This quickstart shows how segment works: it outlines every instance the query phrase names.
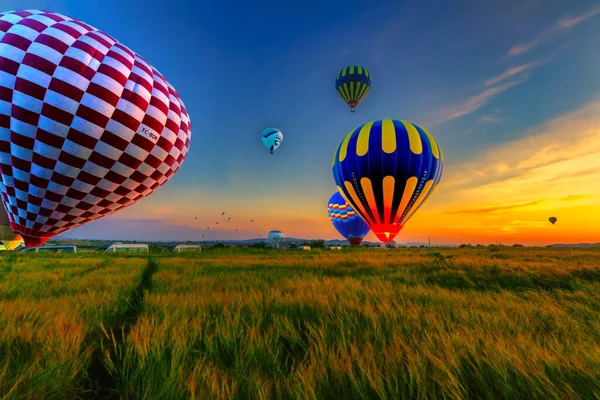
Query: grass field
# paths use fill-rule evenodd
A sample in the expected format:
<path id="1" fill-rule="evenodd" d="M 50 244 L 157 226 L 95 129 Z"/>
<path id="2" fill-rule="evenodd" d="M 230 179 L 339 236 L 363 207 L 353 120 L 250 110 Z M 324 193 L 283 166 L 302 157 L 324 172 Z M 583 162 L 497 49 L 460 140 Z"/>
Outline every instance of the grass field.
<path id="1" fill-rule="evenodd" d="M 0 256 L 0 397 L 4 399 L 73 399 L 77 398 L 196 399 L 351 399 L 355 398 L 478 399 L 600 399 L 600 249 L 543 249 L 489 247 L 466 249 L 414 249 L 319 251 L 312 252 L 232 249 L 206 251 L 198 255 L 135 257 L 96 255 Z"/>

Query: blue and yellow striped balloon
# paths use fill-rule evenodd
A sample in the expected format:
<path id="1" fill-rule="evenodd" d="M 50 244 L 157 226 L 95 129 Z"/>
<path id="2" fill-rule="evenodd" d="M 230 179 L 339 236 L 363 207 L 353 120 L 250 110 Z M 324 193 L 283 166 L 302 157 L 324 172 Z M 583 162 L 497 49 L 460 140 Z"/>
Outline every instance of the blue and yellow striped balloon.
<path id="1" fill-rule="evenodd" d="M 443 155 L 435 140 L 428 131 L 407 121 L 389 120 L 379 120 L 364 124 L 348 134 L 337 148 L 333 161 L 333 175 L 339 191 L 346 200 L 361 216 L 378 238 L 385 243 L 392 241 L 405 224 L 425 201 L 432 195 L 441 179 L 443 167 Z"/>
<path id="2" fill-rule="evenodd" d="M 366 96 L 370 90 L 372 78 L 369 72 L 366 68 L 359 66 L 350 66 L 341 70 L 338 74 L 336 78 L 335 88 L 339 96 L 347 103 L 350 108 L 351 112 L 354 112 L 356 107 Z"/>
<path id="3" fill-rule="evenodd" d="M 331 197 L 328 202 L 328 216 L 332 224 L 341 235 L 354 247 L 359 246 L 363 239 L 368 233 L 370 228 L 356 212 L 346 201 L 337 190 Z"/>

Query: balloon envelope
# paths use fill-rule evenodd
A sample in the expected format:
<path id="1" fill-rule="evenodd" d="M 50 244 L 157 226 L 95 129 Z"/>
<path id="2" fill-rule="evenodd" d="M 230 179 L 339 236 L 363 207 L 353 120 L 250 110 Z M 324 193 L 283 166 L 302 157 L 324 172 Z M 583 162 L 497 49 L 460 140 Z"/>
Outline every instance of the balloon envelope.
<path id="1" fill-rule="evenodd" d="M 348 240 L 353 247 L 359 246 L 361 242 L 371 228 L 367 225 L 363 220 L 346 201 L 339 192 L 335 192 L 328 201 L 328 215 L 332 224 L 341 235 Z"/>
<path id="2" fill-rule="evenodd" d="M 270 154 L 274 154 L 274 152 L 281 144 L 283 140 L 283 133 L 279 129 L 275 128 L 268 128 L 263 131 L 262 136 L 262 141 L 265 146 L 270 152 Z"/>
<path id="3" fill-rule="evenodd" d="M 34 10 L 0 13 L 0 166 L 2 185 L 2 201 L 8 213 L 12 230 L 21 234 L 27 247 L 40 245 L 53 236 L 120 210 L 147 196 L 170 179 L 181 166 L 190 145 L 191 123 L 183 102 L 171 84 L 140 56 L 108 35 L 84 23 L 60 14 Z"/>
<path id="4" fill-rule="evenodd" d="M 557 218 L 555 217 L 550 217 L 549 219 L 549 223 L 550 221 L 553 225 L 557 222 Z"/>
<path id="5" fill-rule="evenodd" d="M 282 232 L 278 230 L 273 230 L 268 233 L 268 239 L 271 245 L 274 247 L 278 248 L 281 241 L 283 240 L 284 236 Z"/>
<path id="6" fill-rule="evenodd" d="M 391 120 L 378 120 L 363 125 L 348 134 L 342 141 L 335 152 L 333 162 L 333 175 L 339 191 L 348 202 L 361 216 L 380 240 L 386 243 L 392 241 L 405 224 L 435 190 L 442 176 L 443 164 L 443 155 L 434 138 L 423 128 L 405 121 Z"/>
<path id="7" fill-rule="evenodd" d="M 353 113 L 356 107 L 366 96 L 370 90 L 372 78 L 368 70 L 361 66 L 350 66 L 341 70 L 338 74 L 336 78 L 335 88 L 338 94 L 348 105 Z"/>

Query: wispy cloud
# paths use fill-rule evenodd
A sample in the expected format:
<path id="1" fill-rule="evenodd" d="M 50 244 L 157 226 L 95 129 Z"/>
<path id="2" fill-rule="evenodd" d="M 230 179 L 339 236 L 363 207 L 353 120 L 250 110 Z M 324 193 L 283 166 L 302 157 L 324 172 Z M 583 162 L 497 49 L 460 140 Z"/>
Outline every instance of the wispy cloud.
<path id="1" fill-rule="evenodd" d="M 472 113 L 486 104 L 494 97 L 507 90 L 526 81 L 527 77 L 522 79 L 510 81 L 498 86 L 490 87 L 475 95 L 468 98 L 460 104 L 441 110 L 436 121 L 432 121 L 430 125 L 434 125 L 464 116 Z"/>
<path id="2" fill-rule="evenodd" d="M 564 17 L 550 27 L 545 29 L 535 38 L 528 42 L 519 44 L 514 46 L 508 51 L 507 56 L 512 57 L 518 56 L 526 53 L 537 47 L 553 40 L 563 34 L 564 34 L 574 27 L 600 14 L 600 6 L 595 6 L 584 13 L 579 15 Z"/>
<path id="3" fill-rule="evenodd" d="M 488 79 L 484 82 L 485 86 L 489 86 L 494 85 L 513 77 L 517 75 L 530 70 L 540 64 L 539 62 L 531 62 L 529 63 L 509 68 L 499 75 Z"/>
<path id="4" fill-rule="evenodd" d="M 498 187 L 499 183 L 507 184 L 520 182 L 529 185 L 533 184 L 537 187 L 545 184 L 550 180 L 567 182 L 575 178 L 583 179 L 593 175 L 600 175 L 600 100 L 589 104 L 581 109 L 557 118 L 540 127 L 524 133 L 524 137 L 498 146 L 482 154 L 472 161 L 466 161 L 462 163 L 456 175 L 448 174 L 444 184 L 451 186 L 455 184 L 459 187 L 466 185 L 473 187 Z M 557 184 L 553 183 L 547 187 L 556 191 Z M 527 189 L 519 185 L 519 190 Z"/>
<path id="5" fill-rule="evenodd" d="M 594 197 L 593 195 L 587 194 L 580 194 L 578 195 L 571 195 L 561 198 L 560 201 L 569 202 L 577 202 L 583 200 L 589 199 Z"/>
<path id="6" fill-rule="evenodd" d="M 500 116 L 488 115 L 484 115 L 479 118 L 480 123 L 481 122 L 486 123 L 495 123 L 500 122 L 505 120 L 505 118 Z"/>
<path id="7" fill-rule="evenodd" d="M 546 200 L 537 200 L 524 203 L 505 205 L 492 206 L 488 207 L 478 208 L 474 208 L 462 209 L 448 212 L 451 214 L 486 214 L 490 213 L 508 211 L 531 206 L 538 205 L 544 202 Z"/>
<path id="8" fill-rule="evenodd" d="M 490 78 L 484 81 L 485 89 L 479 93 L 468 98 L 463 102 L 457 105 L 443 109 L 439 114 L 437 119 L 431 122 L 431 126 L 437 124 L 461 117 L 470 114 L 474 112 L 489 102 L 492 98 L 505 91 L 526 81 L 531 76 L 530 72 L 536 67 L 550 61 L 553 57 L 549 57 L 545 59 L 534 61 L 507 69 L 499 75 Z M 484 116 L 480 118 L 481 122 L 498 122 L 502 120 L 492 116 Z"/>

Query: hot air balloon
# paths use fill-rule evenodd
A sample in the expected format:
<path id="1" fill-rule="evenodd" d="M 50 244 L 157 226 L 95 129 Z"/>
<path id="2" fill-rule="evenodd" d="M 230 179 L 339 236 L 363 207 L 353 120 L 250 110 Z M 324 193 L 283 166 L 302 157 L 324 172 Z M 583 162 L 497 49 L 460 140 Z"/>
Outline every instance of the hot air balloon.
<path id="1" fill-rule="evenodd" d="M 353 247 L 358 247 L 366 234 L 369 232 L 370 228 L 346 201 L 339 192 L 335 192 L 328 201 L 328 215 L 332 224 L 342 236 L 348 240 Z"/>
<path id="2" fill-rule="evenodd" d="M 282 232 L 278 230 L 273 230 L 268 233 L 268 239 L 272 246 L 279 249 L 279 245 L 282 240 L 283 240 L 284 236 Z"/>
<path id="3" fill-rule="evenodd" d="M 0 15 L 0 125 L 0 159 L 3 203 L 9 215 L 12 230 L 22 235 L 27 247 L 42 245 L 51 237 L 115 212 L 147 196 L 169 180 L 182 164 L 190 146 L 191 124 L 185 105 L 175 90 L 158 71 L 137 54 L 108 35 L 84 23 L 60 14 L 35 10 L 5 12 Z"/>
<path id="4" fill-rule="evenodd" d="M 355 109 L 360 102 L 366 97 L 370 89 L 372 78 L 370 74 L 366 68 L 359 66 L 350 66 L 341 70 L 338 74 L 336 78 L 335 88 L 339 96 L 348 104 L 351 112 L 355 112 Z"/>
<path id="5" fill-rule="evenodd" d="M 17 247 L 23 243 L 23 239 L 20 234 L 16 234 L 12 232 L 10 225 L 10 221 L 7 213 L 3 206 L 0 205 L 0 250 L 13 250 Z"/>
<path id="6" fill-rule="evenodd" d="M 550 217 L 549 219 L 549 223 L 550 221 L 553 225 L 557 222 L 557 218 L 555 217 Z"/>
<path id="7" fill-rule="evenodd" d="M 380 240 L 386 243 L 391 242 L 405 224 L 435 190 L 442 176 L 443 164 L 443 155 L 435 140 L 425 129 L 406 121 L 390 120 L 378 120 L 360 126 L 346 136 L 335 152 L 333 162 L 333 175 L 339 191 L 356 212 L 361 216 Z"/>
<path id="8" fill-rule="evenodd" d="M 279 129 L 273 128 L 268 128 L 263 131 L 262 136 L 262 141 L 265 146 L 269 150 L 271 154 L 274 154 L 274 151 L 279 147 L 283 140 L 283 133 Z"/>

